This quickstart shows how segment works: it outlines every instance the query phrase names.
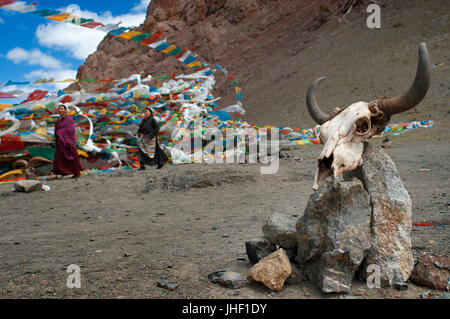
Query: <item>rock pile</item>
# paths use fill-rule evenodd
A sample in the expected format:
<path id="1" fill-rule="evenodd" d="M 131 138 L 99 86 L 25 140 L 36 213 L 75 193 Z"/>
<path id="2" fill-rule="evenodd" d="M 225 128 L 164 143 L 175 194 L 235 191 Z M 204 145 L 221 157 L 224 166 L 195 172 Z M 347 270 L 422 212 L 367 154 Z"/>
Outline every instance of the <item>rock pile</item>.
<path id="1" fill-rule="evenodd" d="M 399 177 L 394 163 L 382 148 L 364 143 L 363 164 L 353 171 L 344 175 L 341 179 L 329 180 L 311 195 L 303 216 L 296 220 L 278 213 L 269 218 L 262 228 L 264 236 L 246 243 L 247 253 L 251 262 L 258 263 L 249 271 L 248 279 L 262 282 L 272 289 L 279 291 L 280 285 L 275 287 L 269 284 L 271 271 L 275 266 L 264 266 L 266 259 L 274 259 L 276 255 L 280 264 L 289 262 L 287 251 L 291 253 L 291 259 L 298 263 L 300 271 L 324 293 L 350 293 L 353 278 L 367 280 L 372 277 L 372 269 L 379 271 L 374 274 L 381 286 L 401 285 L 408 280 L 413 270 L 414 264 L 411 242 L 411 200 Z M 255 276 L 255 269 L 265 275 Z M 303 279 L 301 274 L 298 279 Z"/>

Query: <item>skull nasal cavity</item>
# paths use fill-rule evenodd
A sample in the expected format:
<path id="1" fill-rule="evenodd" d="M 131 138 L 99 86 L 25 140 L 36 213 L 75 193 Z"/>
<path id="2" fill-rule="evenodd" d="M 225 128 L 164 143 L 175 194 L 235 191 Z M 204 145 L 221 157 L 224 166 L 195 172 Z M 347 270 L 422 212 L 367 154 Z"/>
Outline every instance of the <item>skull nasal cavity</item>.
<path id="1" fill-rule="evenodd" d="M 332 153 L 330 157 L 326 157 L 324 158 L 320 161 L 320 165 L 322 168 L 331 169 L 333 163 L 334 157 Z"/>
<path id="2" fill-rule="evenodd" d="M 359 134 L 366 134 L 370 129 L 371 128 L 370 121 L 368 118 L 364 117 L 357 119 L 357 120 L 355 124 L 356 126 L 356 132 Z"/>

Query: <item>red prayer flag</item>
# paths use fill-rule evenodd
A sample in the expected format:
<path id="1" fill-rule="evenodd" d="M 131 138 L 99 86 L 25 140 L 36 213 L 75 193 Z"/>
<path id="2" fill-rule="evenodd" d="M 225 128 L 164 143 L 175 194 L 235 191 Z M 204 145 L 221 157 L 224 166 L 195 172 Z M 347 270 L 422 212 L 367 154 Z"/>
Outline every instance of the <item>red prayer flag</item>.
<path id="1" fill-rule="evenodd" d="M 73 100 L 72 97 L 69 95 L 66 96 L 60 101 L 62 104 L 67 103 L 73 102 L 71 101 Z"/>
<path id="2" fill-rule="evenodd" d="M 101 79 L 98 81 L 99 83 L 108 82 L 112 82 L 116 79 L 110 78 L 104 78 L 106 79 Z"/>
<path id="3" fill-rule="evenodd" d="M 0 7 L 10 4 L 14 3 L 16 0 L 0 0 Z"/>
<path id="4" fill-rule="evenodd" d="M 6 93 L 4 93 L 0 92 L 0 98 L 17 98 L 17 96 Z"/>
<path id="5" fill-rule="evenodd" d="M 7 135 L 0 138 L 0 151 L 3 152 L 15 150 L 21 150 L 25 149 L 25 143 L 21 141 L 20 136 L 12 135 Z"/>
<path id="6" fill-rule="evenodd" d="M 22 104 L 28 102 L 33 101 L 37 101 L 41 100 L 47 95 L 48 91 L 36 90 L 30 94 L 27 99 L 28 100 L 23 101 Z"/>
<path id="7" fill-rule="evenodd" d="M 83 27 L 90 28 L 92 29 L 95 28 L 99 26 L 104 26 L 103 24 L 95 21 L 90 21 L 88 22 L 80 25 Z"/>
<path id="8" fill-rule="evenodd" d="M 156 33 L 140 42 L 141 44 L 148 45 L 154 42 L 156 42 L 162 34 L 162 30 L 161 30 Z"/>

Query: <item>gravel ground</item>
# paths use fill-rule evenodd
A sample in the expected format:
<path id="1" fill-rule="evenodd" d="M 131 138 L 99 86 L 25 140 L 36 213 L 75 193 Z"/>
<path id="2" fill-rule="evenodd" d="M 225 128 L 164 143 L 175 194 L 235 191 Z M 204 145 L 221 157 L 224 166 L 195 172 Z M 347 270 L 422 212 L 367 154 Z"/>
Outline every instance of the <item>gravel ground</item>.
<path id="1" fill-rule="evenodd" d="M 161 170 L 134 171 L 82 176 L 79 180 L 66 179 L 46 182 L 52 191 L 27 194 L 11 192 L 12 184 L 0 184 L 1 209 L 0 222 L 0 295 L 4 298 L 340 298 L 336 295 L 324 296 L 308 281 L 292 285 L 286 285 L 282 292 L 274 293 L 260 284 L 247 282 L 242 289 L 231 290 L 209 282 L 207 275 L 223 269 L 238 272 L 245 276 L 251 265 L 246 257 L 245 241 L 263 234 L 261 228 L 266 218 L 277 212 L 298 217 L 302 215 L 311 191 L 316 158 L 321 146 L 306 146 L 298 149 L 281 151 L 289 157 L 280 161 L 280 169 L 276 175 L 260 175 L 260 165 L 255 164 L 167 166 Z M 448 156 L 449 127 L 447 122 L 438 122 L 434 127 L 420 129 L 392 138 L 393 146 L 387 150 L 395 162 L 413 202 L 413 222 L 435 222 L 444 224 L 449 222 L 449 167 Z M 420 254 L 449 255 L 449 227 L 413 227 L 412 240 L 416 259 Z M 408 291 L 397 291 L 392 288 L 372 290 L 356 280 L 352 289 L 363 298 L 418 298 L 427 289 L 410 284 Z M 66 266 L 76 264 L 81 267 L 82 289 L 69 290 L 66 286 Z M 161 279 L 179 283 L 179 289 L 171 291 L 156 286 Z M 379 144 L 382 139 L 372 139 L 372 143 Z"/>

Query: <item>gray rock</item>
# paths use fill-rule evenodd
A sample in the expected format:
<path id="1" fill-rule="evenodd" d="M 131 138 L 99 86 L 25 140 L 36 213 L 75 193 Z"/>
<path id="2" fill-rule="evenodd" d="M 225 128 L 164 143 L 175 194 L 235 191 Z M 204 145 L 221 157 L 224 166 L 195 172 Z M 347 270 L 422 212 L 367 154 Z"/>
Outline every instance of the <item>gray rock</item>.
<path id="1" fill-rule="evenodd" d="M 266 257 L 276 251 L 277 249 L 276 245 L 275 245 L 265 237 L 261 237 L 245 242 L 246 250 L 247 254 L 250 261 L 254 264 L 258 263 L 262 259 Z"/>
<path id="2" fill-rule="evenodd" d="M 42 191 L 43 189 L 42 185 L 39 181 L 31 180 L 23 180 L 16 182 L 14 185 L 14 190 L 18 192 L 30 193 L 33 192 L 38 191 Z"/>
<path id="3" fill-rule="evenodd" d="M 294 248 L 297 246 L 296 239 L 296 228 L 295 230 L 296 219 L 279 213 L 276 213 L 268 219 L 263 226 L 262 229 L 264 236 L 268 238 L 271 242 L 285 249 Z"/>
<path id="4" fill-rule="evenodd" d="M 411 223 L 412 205 L 410 197 L 397 172 L 396 167 L 391 158 L 382 148 L 365 143 L 363 155 L 363 164 L 355 170 L 344 175 L 345 180 L 356 177 L 361 180 L 371 199 L 372 210 L 371 231 L 372 235 L 371 248 L 367 257 L 364 268 L 372 264 L 378 265 L 381 270 L 381 285 L 390 286 L 395 282 L 406 282 L 410 276 L 414 266 L 414 260 L 411 242 L 411 236 L 412 227 Z M 367 271 L 361 270 L 361 279 L 366 280 Z"/>
<path id="5" fill-rule="evenodd" d="M 394 282 L 393 286 L 394 286 L 395 289 L 403 291 L 408 290 L 408 286 L 409 287 L 407 283 L 401 282 Z"/>
<path id="6" fill-rule="evenodd" d="M 311 195 L 303 216 L 296 223 L 298 252 L 297 261 L 304 267 L 307 277 L 311 280 L 325 293 L 349 293 L 355 272 L 367 255 L 370 248 L 370 218 L 371 214 L 370 199 L 361 182 L 356 179 L 347 182 L 329 181 L 323 184 L 316 192 Z"/>
<path id="7" fill-rule="evenodd" d="M 208 279 L 213 283 L 218 283 L 225 287 L 233 289 L 237 289 L 243 287 L 244 283 L 244 280 L 240 274 L 238 273 L 233 272 L 229 271 L 218 271 L 208 275 Z"/>
<path id="8" fill-rule="evenodd" d="M 158 287 L 160 287 L 166 289 L 170 291 L 173 291 L 177 289 L 180 285 L 179 283 L 171 283 L 166 280 L 161 280 L 157 283 Z"/>

